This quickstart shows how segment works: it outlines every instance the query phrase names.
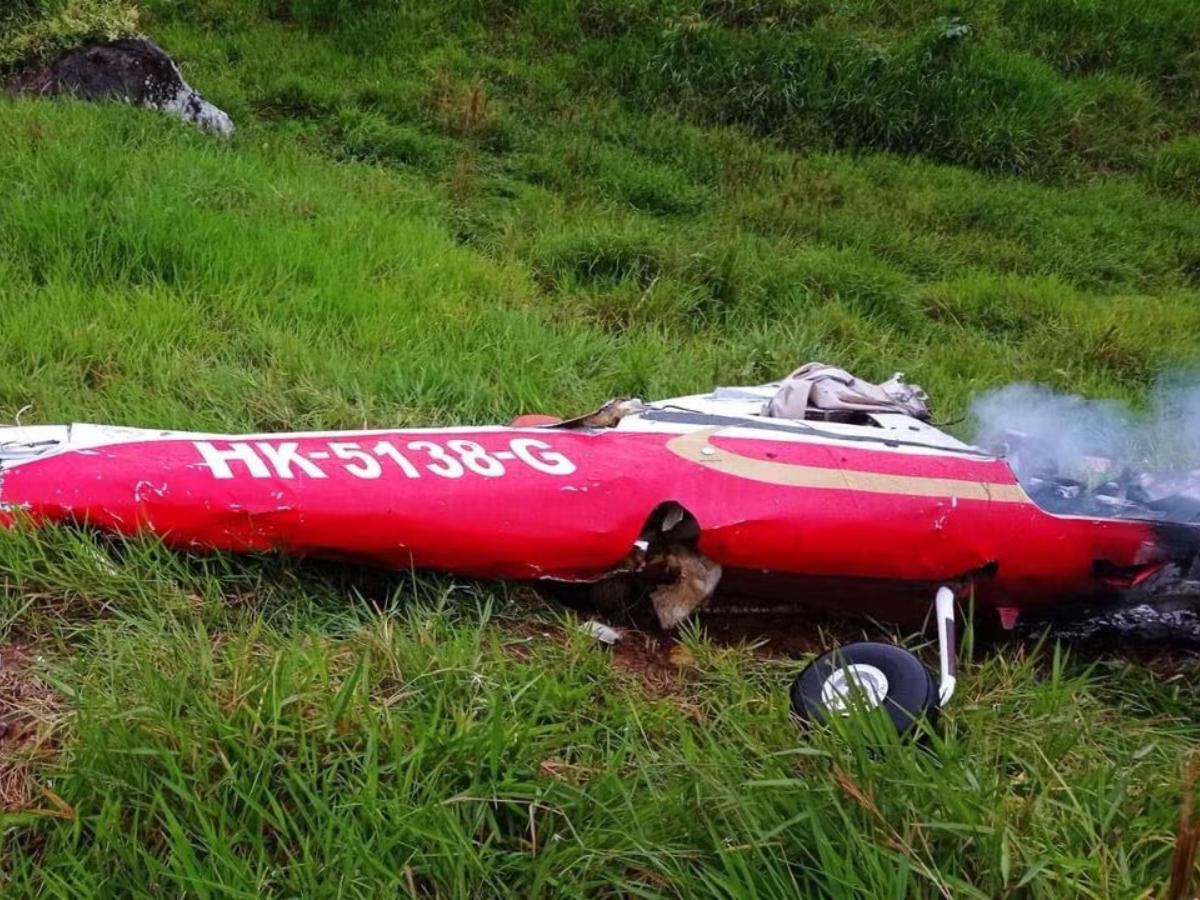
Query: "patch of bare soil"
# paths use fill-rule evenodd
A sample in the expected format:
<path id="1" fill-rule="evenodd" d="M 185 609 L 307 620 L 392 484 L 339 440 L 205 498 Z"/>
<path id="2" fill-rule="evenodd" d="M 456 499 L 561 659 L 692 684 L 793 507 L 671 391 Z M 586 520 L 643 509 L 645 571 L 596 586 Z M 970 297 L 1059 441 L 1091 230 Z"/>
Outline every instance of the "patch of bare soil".
<path id="1" fill-rule="evenodd" d="M 617 629 L 621 639 L 607 648 L 617 668 L 638 678 L 652 692 L 666 694 L 674 690 L 679 665 L 672 661 L 672 652 L 677 646 L 675 639 L 665 633 L 622 626 Z M 505 652 L 516 660 L 527 661 L 536 657 L 538 641 L 566 640 L 565 631 L 560 625 L 537 619 L 527 620 L 507 619 L 502 626 L 505 637 L 503 645 Z M 596 646 L 604 646 L 598 640 Z"/>
<path id="2" fill-rule="evenodd" d="M 836 647 L 860 641 L 901 643 L 912 649 L 918 644 L 925 644 L 920 654 L 928 666 L 937 667 L 936 635 L 930 622 L 903 630 L 858 616 L 836 615 L 824 610 L 791 607 L 732 597 L 700 609 L 693 618 L 710 640 L 719 646 L 748 646 L 764 658 L 804 661 Z M 605 613 L 589 603 L 586 595 L 566 597 L 556 592 L 555 599 L 566 600 L 579 616 L 618 628 L 623 639 L 610 649 L 616 667 L 641 680 L 652 693 L 677 694 L 681 676 L 695 664 L 675 637 L 659 628 L 647 604 Z M 1190 633 L 1180 635 L 1168 629 L 1145 634 L 1110 628 L 1095 628 L 1084 636 L 1050 634 L 1067 642 L 1078 659 L 1121 659 L 1167 681 L 1200 682 L 1200 659 Z M 1003 631 L 995 617 L 983 616 L 976 619 L 973 646 L 977 658 L 1007 647 L 1033 649 L 1041 635 L 1041 630 Z M 536 616 L 525 628 L 508 621 L 505 630 L 526 638 L 511 647 L 513 654 L 527 659 L 537 638 L 557 637 L 561 630 Z M 970 664 L 964 656 L 959 663 Z"/>
<path id="3" fill-rule="evenodd" d="M 535 649 L 537 642 L 551 639 L 560 640 L 564 637 L 564 630 L 559 624 L 544 621 L 532 615 L 529 619 L 517 618 L 506 618 L 500 625 L 504 638 L 502 646 L 507 655 L 522 662 L 528 661 L 535 657 Z"/>
<path id="4" fill-rule="evenodd" d="M 36 654 L 31 646 L 11 645 L 0 648 L 0 810 L 66 817 L 74 815 L 69 805 L 36 779 L 37 770 L 56 754 L 58 747 L 58 733 L 65 715 L 65 701 L 36 673 Z"/>
<path id="5" fill-rule="evenodd" d="M 681 665 L 679 651 L 683 649 L 670 636 L 628 631 L 621 642 L 612 647 L 614 665 L 620 670 L 638 678 L 650 692 L 663 695 L 676 692 Z"/>
<path id="6" fill-rule="evenodd" d="M 821 654 L 835 647 L 863 640 L 889 642 L 899 639 L 895 632 L 867 622 L 829 615 L 784 611 L 738 612 L 714 608 L 700 611 L 698 620 L 708 637 L 717 644 L 729 646 L 749 645 L 759 654 L 771 658 L 802 658 Z"/>

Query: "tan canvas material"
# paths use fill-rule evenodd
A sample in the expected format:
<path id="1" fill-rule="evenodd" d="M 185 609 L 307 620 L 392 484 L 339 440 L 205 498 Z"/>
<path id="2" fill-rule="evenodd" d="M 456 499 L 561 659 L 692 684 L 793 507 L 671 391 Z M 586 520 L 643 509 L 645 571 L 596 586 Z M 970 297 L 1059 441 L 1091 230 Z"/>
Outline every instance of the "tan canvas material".
<path id="1" fill-rule="evenodd" d="M 866 382 L 841 369 L 812 361 L 794 371 L 782 383 L 777 393 L 764 407 L 764 415 L 781 418 L 804 419 L 811 409 L 891 413 L 900 413 L 924 420 L 930 419 L 926 393 L 918 386 L 906 384 L 901 373 L 897 373 L 889 380 L 879 385 Z"/>

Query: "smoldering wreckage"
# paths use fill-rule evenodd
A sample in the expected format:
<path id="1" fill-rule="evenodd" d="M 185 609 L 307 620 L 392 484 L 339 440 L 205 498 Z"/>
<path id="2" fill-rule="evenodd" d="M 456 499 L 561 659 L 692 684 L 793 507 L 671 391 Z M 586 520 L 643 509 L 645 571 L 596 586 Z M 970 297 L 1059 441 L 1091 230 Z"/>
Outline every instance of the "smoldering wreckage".
<path id="1" fill-rule="evenodd" d="M 183 551 L 275 552 L 392 567 L 439 570 L 479 578 L 537 580 L 590 585 L 608 603 L 648 603 L 663 628 L 673 628 L 718 597 L 749 605 L 785 604 L 803 625 L 802 606 L 901 622 L 934 618 L 939 636 L 939 676 L 902 648 L 874 642 L 847 645 L 816 658 L 791 686 L 792 709 L 804 721 L 848 712 L 852 704 L 883 708 L 901 729 L 933 716 L 955 690 L 955 612 L 969 606 L 1011 628 L 1022 618 L 1050 614 L 1086 624 L 1105 614 L 1184 624 L 1200 597 L 1200 471 L 1112 471 L 1114 460 L 1086 456 L 1086 471 L 1071 471 L 1037 435 L 993 426 L 983 447 L 964 443 L 932 424 L 925 394 L 898 376 L 877 386 L 838 369 L 811 362 L 779 382 L 655 401 L 617 400 L 574 420 L 527 415 L 506 426 L 239 435 L 189 433 L 86 424 L 0 428 L 0 525 L 71 523 L 121 535 L 152 534 Z"/>

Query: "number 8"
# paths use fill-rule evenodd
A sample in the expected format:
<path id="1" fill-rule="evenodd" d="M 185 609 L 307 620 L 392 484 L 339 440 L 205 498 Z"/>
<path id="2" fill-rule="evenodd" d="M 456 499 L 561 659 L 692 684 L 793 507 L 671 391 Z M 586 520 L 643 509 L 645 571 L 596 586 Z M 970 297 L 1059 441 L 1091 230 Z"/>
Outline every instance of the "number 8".
<path id="1" fill-rule="evenodd" d="M 463 465 L 472 472 L 487 477 L 498 477 L 505 475 L 505 468 L 502 462 L 489 455 L 488 451 L 476 442 L 464 440 L 451 440 L 446 442 L 448 448 L 459 456 Z"/>

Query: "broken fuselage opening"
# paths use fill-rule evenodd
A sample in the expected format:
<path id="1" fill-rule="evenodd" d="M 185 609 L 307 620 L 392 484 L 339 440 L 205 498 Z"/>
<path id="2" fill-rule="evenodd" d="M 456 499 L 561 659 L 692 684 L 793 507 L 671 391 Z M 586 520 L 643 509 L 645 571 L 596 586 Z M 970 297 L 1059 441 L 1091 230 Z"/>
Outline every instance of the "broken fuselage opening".
<path id="1" fill-rule="evenodd" d="M 675 628 L 710 601 L 721 579 L 722 567 L 699 551 L 700 526 L 694 515 L 674 500 L 658 505 L 649 515 L 623 566 L 609 577 L 590 586 L 588 598 L 592 605 L 606 614 L 636 617 L 647 604 L 661 627 L 668 630 Z"/>

